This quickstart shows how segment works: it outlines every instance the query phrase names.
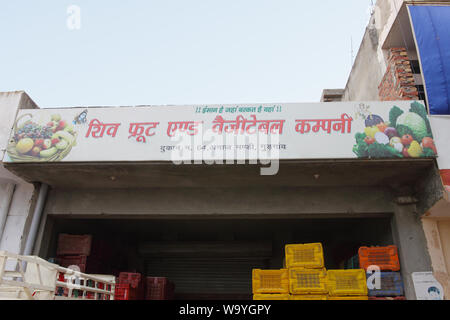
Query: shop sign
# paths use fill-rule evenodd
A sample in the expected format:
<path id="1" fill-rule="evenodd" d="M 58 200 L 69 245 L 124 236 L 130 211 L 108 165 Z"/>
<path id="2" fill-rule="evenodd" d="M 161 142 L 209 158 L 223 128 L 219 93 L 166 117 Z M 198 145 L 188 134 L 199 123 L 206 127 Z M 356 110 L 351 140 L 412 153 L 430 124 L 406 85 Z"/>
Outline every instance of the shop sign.
<path id="1" fill-rule="evenodd" d="M 362 102 L 219 105 L 169 106 L 115 107 L 41 109 L 20 110 L 5 155 L 4 162 L 57 162 L 172 161 L 176 163 L 193 160 L 197 163 L 219 163 L 224 160 L 233 161 L 239 160 L 318 159 L 392 159 L 435 157 L 437 153 L 426 109 L 421 102 L 400 101 L 396 102 Z"/>

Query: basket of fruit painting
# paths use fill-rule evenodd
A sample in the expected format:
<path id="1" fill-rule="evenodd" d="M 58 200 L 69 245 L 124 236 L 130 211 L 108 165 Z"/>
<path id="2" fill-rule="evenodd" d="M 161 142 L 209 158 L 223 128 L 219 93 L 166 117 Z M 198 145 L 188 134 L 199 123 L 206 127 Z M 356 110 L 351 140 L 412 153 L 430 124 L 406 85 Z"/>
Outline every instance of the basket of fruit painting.
<path id="1" fill-rule="evenodd" d="M 9 156 L 13 162 L 51 162 L 60 161 L 66 157 L 76 143 L 77 133 L 73 131 L 73 126 L 66 121 L 61 119 L 60 115 L 52 115 L 47 124 L 42 125 L 32 121 L 32 114 L 25 114 L 18 118 L 15 123 L 13 129 L 13 134 L 9 143 L 7 150 Z M 26 117 L 31 118 L 20 124 L 18 123 Z"/>
<path id="2" fill-rule="evenodd" d="M 353 148 L 353 152 L 360 158 L 431 158 L 437 156 L 437 152 L 433 138 L 430 122 L 428 118 L 426 109 L 424 105 L 418 102 L 412 102 L 408 113 L 396 106 L 392 107 L 389 113 L 389 119 L 384 119 L 378 115 L 374 115 L 369 112 L 367 108 L 358 112 L 365 119 L 365 127 L 364 132 L 355 134 L 356 142 Z"/>

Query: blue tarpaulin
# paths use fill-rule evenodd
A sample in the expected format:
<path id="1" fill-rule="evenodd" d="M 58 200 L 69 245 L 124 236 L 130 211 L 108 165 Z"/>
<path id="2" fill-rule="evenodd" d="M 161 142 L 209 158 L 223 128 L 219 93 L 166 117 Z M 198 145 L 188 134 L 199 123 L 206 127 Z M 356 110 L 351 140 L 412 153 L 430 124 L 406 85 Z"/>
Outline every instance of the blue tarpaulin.
<path id="1" fill-rule="evenodd" d="M 430 113 L 436 115 L 450 115 L 450 6 L 410 6 L 409 8 L 421 62 L 422 69 L 422 73 L 424 77 Z"/>

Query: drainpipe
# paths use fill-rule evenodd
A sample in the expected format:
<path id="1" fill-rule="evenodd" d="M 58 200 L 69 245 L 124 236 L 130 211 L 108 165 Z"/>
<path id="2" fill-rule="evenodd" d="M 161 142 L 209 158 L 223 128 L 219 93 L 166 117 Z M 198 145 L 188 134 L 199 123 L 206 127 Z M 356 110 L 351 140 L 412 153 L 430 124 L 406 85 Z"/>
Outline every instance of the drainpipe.
<path id="1" fill-rule="evenodd" d="M 23 255 L 32 255 L 33 250 L 35 241 L 43 210 L 47 196 L 48 190 L 48 185 L 43 183 L 39 187 L 39 193 L 35 208 L 33 214 L 30 230 L 27 239 Z"/>
<path id="2" fill-rule="evenodd" d="M 5 196 L 4 200 L 2 204 L 0 204 L 0 240 L 2 238 L 7 218 L 11 204 L 15 188 L 15 184 L 11 183 L 7 183 L 6 185 L 5 192 Z"/>

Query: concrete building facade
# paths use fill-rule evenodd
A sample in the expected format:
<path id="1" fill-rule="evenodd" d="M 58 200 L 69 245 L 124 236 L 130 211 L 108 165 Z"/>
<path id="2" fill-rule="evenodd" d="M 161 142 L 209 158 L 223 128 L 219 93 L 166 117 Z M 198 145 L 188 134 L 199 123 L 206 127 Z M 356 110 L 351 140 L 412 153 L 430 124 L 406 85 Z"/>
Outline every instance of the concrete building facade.
<path id="1" fill-rule="evenodd" d="M 422 100 L 427 103 L 427 91 L 421 66 L 421 60 L 428 58 L 420 54 L 414 32 L 414 27 L 407 6 L 430 6 L 449 7 L 449 1 L 414 1 L 392 0 L 378 0 L 375 6 L 345 88 L 343 97 L 343 101 L 375 101 Z M 450 261 L 449 240 L 447 232 L 450 225 L 449 187 L 435 199 L 437 203 L 419 215 L 424 229 L 433 267 L 434 276 L 443 285 L 446 297 L 450 297 Z M 429 115 L 439 153 L 437 163 L 440 169 L 443 186 L 450 184 L 448 173 L 450 168 L 448 142 L 450 131 L 450 115 Z"/>
<path id="2" fill-rule="evenodd" d="M 103 241 L 104 254 L 89 272 L 115 274 L 120 271 L 137 271 L 147 275 L 166 276 L 175 281 L 177 299 L 251 299 L 251 268 L 278 269 L 282 267 L 285 243 L 323 242 L 328 269 L 338 268 L 355 254 L 360 246 L 396 244 L 398 248 L 406 299 L 417 299 L 412 275 L 416 272 L 433 272 L 448 294 L 449 247 L 446 235 L 448 228 L 446 194 L 435 158 L 401 159 L 338 159 L 331 156 L 327 159 L 281 159 L 279 173 L 273 176 L 260 175 L 258 166 L 250 164 L 215 165 L 195 164 L 177 166 L 168 161 L 145 161 L 31 162 L 8 162 L 2 170 L 2 212 L 7 212 L 5 225 L 1 240 L 1 248 L 18 253 L 33 253 L 46 259 L 55 258 L 58 235 L 62 233 L 89 234 Z M 323 101 L 342 100 L 341 106 L 353 101 L 408 100 L 420 98 L 420 88 L 412 71 L 418 56 L 411 43 L 394 30 L 406 30 L 403 24 L 403 1 L 380 1 L 375 8 L 345 90 L 324 93 Z M 19 110 L 38 108 L 24 92 L 0 94 L 0 109 L 9 115 L 2 120 L 1 146 L 4 154 Z"/>

